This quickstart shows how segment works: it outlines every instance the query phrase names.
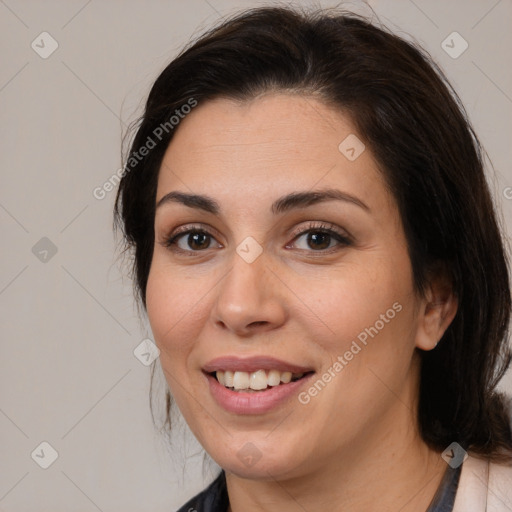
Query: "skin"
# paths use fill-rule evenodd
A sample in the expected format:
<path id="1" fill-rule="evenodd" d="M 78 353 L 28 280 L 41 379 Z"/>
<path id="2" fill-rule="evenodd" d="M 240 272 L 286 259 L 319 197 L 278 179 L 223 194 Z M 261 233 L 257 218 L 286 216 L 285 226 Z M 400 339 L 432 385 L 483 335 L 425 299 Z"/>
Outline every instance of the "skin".
<path id="1" fill-rule="evenodd" d="M 444 279 L 434 277 L 424 297 L 417 295 L 399 211 L 368 146 L 356 160 L 350 162 L 337 148 L 350 133 L 358 135 L 350 118 L 312 97 L 272 92 L 242 103 L 220 98 L 197 106 L 180 124 L 166 152 L 160 170 L 156 201 L 172 191 L 209 195 L 220 204 L 220 216 L 175 203 L 164 203 L 156 211 L 154 253 L 147 285 L 147 311 L 166 378 L 174 398 L 195 436 L 215 461 L 226 471 L 231 511 L 342 511 L 426 511 L 446 468 L 446 463 L 419 438 L 416 417 L 420 350 L 433 350 L 456 313 L 457 303 Z M 403 309 L 307 404 L 301 404 L 295 396 L 273 411 L 259 415 L 239 415 L 227 412 L 215 403 L 200 369 L 207 361 L 222 355 L 267 355 L 312 368 L 320 378 L 366 327 L 372 326 L 396 302 Z M 275 199 L 292 192 L 318 190 L 333 187 L 359 199 L 368 209 L 346 201 L 333 200 L 273 215 L 269 207 Z M 178 245 L 191 256 L 172 251 L 164 242 L 180 226 L 198 226 L 213 235 L 194 244 L 185 234 Z M 332 224 L 352 241 L 347 245 L 328 237 L 326 243 L 308 240 L 308 222 Z M 249 265 L 235 249 L 249 235 L 264 249 L 261 255 Z M 249 441 L 262 457 L 250 468 L 236 454 Z"/>

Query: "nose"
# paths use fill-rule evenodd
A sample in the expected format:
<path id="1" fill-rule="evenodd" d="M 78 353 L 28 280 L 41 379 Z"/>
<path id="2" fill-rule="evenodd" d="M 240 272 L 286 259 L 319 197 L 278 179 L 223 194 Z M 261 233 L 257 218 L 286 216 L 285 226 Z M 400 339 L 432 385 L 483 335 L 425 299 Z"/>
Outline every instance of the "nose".
<path id="1" fill-rule="evenodd" d="M 242 337 L 250 336 L 258 332 L 266 332 L 279 327 L 285 323 L 287 316 L 287 298 L 286 287 L 281 280 L 277 278 L 275 270 L 270 269 L 264 253 L 251 263 L 247 262 L 235 253 L 233 259 L 233 265 L 215 289 L 216 297 L 212 311 L 212 319 L 218 327 Z"/>

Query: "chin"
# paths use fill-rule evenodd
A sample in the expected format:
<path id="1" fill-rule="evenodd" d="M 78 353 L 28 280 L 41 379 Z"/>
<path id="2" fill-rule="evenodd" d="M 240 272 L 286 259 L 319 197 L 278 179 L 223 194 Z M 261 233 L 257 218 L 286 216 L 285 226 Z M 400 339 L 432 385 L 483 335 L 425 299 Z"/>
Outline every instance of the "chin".
<path id="1" fill-rule="evenodd" d="M 215 451 L 209 452 L 217 464 L 227 472 L 232 473 L 241 478 L 257 480 L 283 480 L 297 475 L 300 471 L 300 467 L 305 465 L 305 460 L 297 460 L 297 454 L 298 450 L 291 446 L 289 450 L 283 449 L 283 446 L 276 447 L 271 443 L 267 443 L 265 447 L 258 448 L 258 441 L 247 441 L 242 443 L 241 448 L 233 450 L 228 453 L 215 453 Z"/>

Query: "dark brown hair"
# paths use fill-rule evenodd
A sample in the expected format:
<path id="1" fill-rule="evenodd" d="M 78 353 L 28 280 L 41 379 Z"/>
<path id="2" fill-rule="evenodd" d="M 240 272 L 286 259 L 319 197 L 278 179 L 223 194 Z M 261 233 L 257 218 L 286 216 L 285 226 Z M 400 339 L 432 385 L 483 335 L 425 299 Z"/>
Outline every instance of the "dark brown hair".
<path id="1" fill-rule="evenodd" d="M 147 281 L 153 252 L 156 190 L 160 163 L 176 128 L 167 130 L 143 159 L 137 152 L 173 114 L 192 99 L 200 104 L 213 98 L 224 97 L 244 101 L 271 90 L 312 95 L 351 116 L 360 136 L 372 151 L 398 204 L 405 231 L 417 292 L 424 293 L 431 272 L 440 265 L 449 270 L 459 306 L 456 316 L 436 349 L 422 353 L 418 422 L 421 434 L 428 445 L 442 452 L 453 440 L 476 453 L 497 460 L 512 460 L 512 436 L 504 398 L 495 388 L 511 362 L 508 344 L 508 327 L 511 301 L 508 270 L 503 243 L 483 167 L 482 150 L 461 102 L 438 67 L 425 51 L 356 14 L 319 10 L 307 13 L 287 8 L 257 8 L 238 14 L 199 38 L 166 67 L 153 85 L 130 149 L 115 204 L 115 225 L 122 228 L 126 248 L 133 251 L 133 271 L 136 290 L 144 308 Z M 167 392 L 167 421 L 171 401 Z"/>

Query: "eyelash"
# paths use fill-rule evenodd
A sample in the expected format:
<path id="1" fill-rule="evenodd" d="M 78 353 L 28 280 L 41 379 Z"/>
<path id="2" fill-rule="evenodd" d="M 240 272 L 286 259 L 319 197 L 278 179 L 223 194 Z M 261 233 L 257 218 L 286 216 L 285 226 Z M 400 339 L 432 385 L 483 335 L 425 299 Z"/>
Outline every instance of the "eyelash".
<path id="1" fill-rule="evenodd" d="M 293 234 L 293 241 L 309 233 L 320 233 L 330 235 L 338 242 L 338 246 L 345 247 L 352 244 L 350 237 L 343 233 L 337 230 L 333 224 L 320 223 L 310 222 L 305 229 Z M 163 241 L 162 245 L 174 252 L 184 254 L 188 256 L 194 256 L 198 253 L 205 252 L 209 249 L 197 250 L 183 250 L 177 246 L 177 242 L 181 237 L 193 233 L 202 234 L 214 238 L 211 233 L 199 226 L 189 226 L 175 233 Z M 310 250 L 309 252 L 324 254 L 328 254 L 340 249 L 335 247 L 333 248 L 318 250 Z"/>

